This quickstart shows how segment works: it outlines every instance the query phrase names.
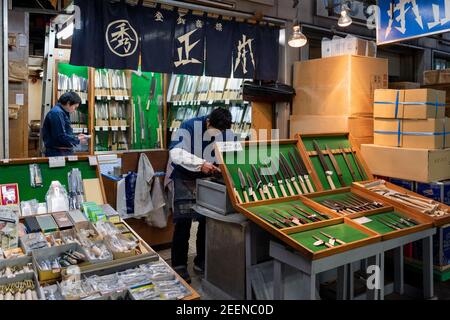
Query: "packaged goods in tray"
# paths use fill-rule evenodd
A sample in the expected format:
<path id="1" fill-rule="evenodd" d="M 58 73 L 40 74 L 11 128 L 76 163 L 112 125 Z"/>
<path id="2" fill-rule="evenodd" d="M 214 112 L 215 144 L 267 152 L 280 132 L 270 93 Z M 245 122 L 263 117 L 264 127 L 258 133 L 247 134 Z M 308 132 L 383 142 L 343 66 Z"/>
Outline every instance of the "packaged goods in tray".
<path id="1" fill-rule="evenodd" d="M 32 188 L 36 188 L 43 187 L 43 180 L 40 167 L 39 164 L 31 164 L 29 165 L 30 179 L 30 184 Z"/>
<path id="2" fill-rule="evenodd" d="M 100 236 L 102 237 L 111 236 L 118 234 L 122 233 L 121 232 L 113 223 L 106 221 L 99 221 L 94 224 L 95 228 Z"/>
<path id="3" fill-rule="evenodd" d="M 97 263 L 109 261 L 113 260 L 113 255 L 111 251 L 107 248 L 104 242 L 100 241 L 98 241 L 94 242 L 87 239 L 83 239 L 83 240 L 80 239 L 81 244 L 90 263 Z"/>
<path id="4" fill-rule="evenodd" d="M 14 265 L 10 266 L 0 267 L 0 279 L 3 278 L 13 278 L 21 274 L 26 273 L 33 273 L 33 267 L 32 263 L 28 263 L 24 265 Z"/>
<path id="5" fill-rule="evenodd" d="M 82 253 L 78 251 L 74 250 L 69 250 L 52 259 L 44 259 L 37 262 L 40 270 L 44 271 L 48 271 L 59 270 L 63 268 L 66 268 L 71 266 L 80 264 L 86 260 L 86 256 Z"/>
<path id="6" fill-rule="evenodd" d="M 138 242 L 132 240 L 125 236 L 120 234 L 110 236 L 106 236 L 104 239 L 105 244 L 112 252 L 115 259 L 119 259 L 125 257 L 132 256 L 138 254 L 137 245 L 138 247 Z"/>
<path id="7" fill-rule="evenodd" d="M 27 234 L 20 238 L 22 247 L 27 254 L 33 250 L 35 250 L 49 247 L 50 246 L 46 238 L 43 233 L 39 232 L 37 233 L 33 233 Z"/>
<path id="8" fill-rule="evenodd" d="M 18 244 L 18 216 L 16 212 L 12 208 L 8 207 L 0 207 L 0 249 L 5 250 L 16 248 Z"/>
<path id="9" fill-rule="evenodd" d="M 38 295 L 37 290 L 35 283 L 32 278 L 27 280 L 0 285 L 0 301 L 3 300 L 40 300 Z"/>
<path id="10" fill-rule="evenodd" d="M 46 200 L 48 211 L 48 213 L 69 211 L 69 201 L 67 192 L 64 188 L 59 181 L 52 181 L 49 189 L 46 195 Z"/>
<path id="11" fill-rule="evenodd" d="M 46 214 L 47 212 L 47 207 L 46 203 L 40 203 L 35 199 L 27 201 L 22 201 L 21 204 L 21 217 L 33 216 L 34 215 Z"/>
<path id="12" fill-rule="evenodd" d="M 129 291 L 131 299 L 144 300 L 159 299 L 157 300 L 177 299 L 182 298 L 190 294 L 189 290 L 177 279 L 173 271 L 164 263 L 158 261 L 145 264 L 123 271 L 101 276 L 94 275 L 80 279 L 69 279 L 60 283 L 61 293 L 65 299 L 100 299 L 113 293 L 117 293 L 121 291 Z"/>

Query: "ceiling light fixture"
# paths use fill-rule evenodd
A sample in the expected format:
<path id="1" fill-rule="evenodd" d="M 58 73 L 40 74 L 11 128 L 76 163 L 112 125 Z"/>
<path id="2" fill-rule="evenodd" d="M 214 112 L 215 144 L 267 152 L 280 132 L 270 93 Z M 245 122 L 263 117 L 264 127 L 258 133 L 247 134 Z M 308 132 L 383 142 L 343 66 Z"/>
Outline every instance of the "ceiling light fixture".
<path id="1" fill-rule="evenodd" d="M 294 0 L 294 8 L 296 8 L 296 19 L 294 20 L 293 33 L 288 42 L 289 47 L 298 48 L 305 46 L 307 43 L 307 39 L 305 35 L 301 32 L 301 29 L 300 24 L 298 20 L 299 16 L 299 11 L 298 6 L 299 2 L 298 0 Z"/>
<path id="2" fill-rule="evenodd" d="M 350 8 L 349 7 L 347 3 L 343 3 L 341 7 L 341 15 L 338 21 L 338 26 L 342 27 L 346 27 L 351 25 L 353 21 L 352 22 L 352 18 L 349 15 Z"/>

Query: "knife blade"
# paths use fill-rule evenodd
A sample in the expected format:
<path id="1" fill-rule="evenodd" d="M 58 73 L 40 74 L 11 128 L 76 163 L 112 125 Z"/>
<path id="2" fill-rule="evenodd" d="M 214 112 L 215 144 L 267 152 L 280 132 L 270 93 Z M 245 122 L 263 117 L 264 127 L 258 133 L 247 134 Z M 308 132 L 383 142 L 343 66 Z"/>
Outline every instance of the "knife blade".
<path id="1" fill-rule="evenodd" d="M 330 159 L 340 182 L 341 186 L 345 187 L 346 185 L 346 184 L 343 178 L 342 171 L 341 171 L 338 163 L 331 149 L 328 145 L 326 145 L 326 149 L 328 153 L 328 155 Z"/>
<path id="2" fill-rule="evenodd" d="M 238 168 L 238 173 L 239 179 L 241 186 L 241 190 L 244 196 L 245 201 L 246 203 L 250 202 L 248 194 L 247 195 L 248 186 L 244 176 L 240 168 Z"/>
<path id="3" fill-rule="evenodd" d="M 296 159 L 299 165 L 301 171 L 300 171 L 303 176 L 308 187 L 310 193 L 314 193 L 315 191 L 313 187 L 309 177 L 309 173 L 301 156 L 297 148 L 296 148 L 291 149 L 291 150 L 295 159 Z"/>
<path id="4" fill-rule="evenodd" d="M 284 179 L 280 172 L 281 167 L 282 166 L 278 165 L 278 170 L 275 170 L 274 174 L 275 174 L 278 184 L 279 187 L 284 197 L 288 197 L 286 190 L 284 187 Z M 275 163 L 271 162 L 271 168 L 274 168 L 273 164 Z"/>
<path id="5" fill-rule="evenodd" d="M 306 186 L 302 175 L 302 170 L 299 164 L 296 160 L 292 152 L 290 151 L 289 153 L 289 157 L 293 165 L 297 175 L 298 179 L 300 183 L 301 188 L 302 188 L 304 193 L 308 195 L 309 191 Z"/>
<path id="6" fill-rule="evenodd" d="M 349 170 L 352 177 L 353 181 L 357 181 L 357 180 L 354 169 L 353 168 L 347 155 L 347 154 L 341 144 L 339 147 L 342 154 L 345 162 Z"/>
<path id="7" fill-rule="evenodd" d="M 254 176 L 256 180 L 256 188 L 259 192 L 261 196 L 262 200 L 266 200 L 265 194 L 267 194 L 267 185 L 263 184 L 261 177 L 259 174 L 258 170 L 255 165 L 251 165 L 251 168 Z M 269 194 L 269 198 L 271 199 L 270 192 Z"/>
<path id="8" fill-rule="evenodd" d="M 284 177 L 285 180 L 284 180 L 288 190 L 291 196 L 295 196 L 295 194 L 293 190 L 291 185 L 289 173 L 287 169 L 281 159 L 281 156 L 278 160 L 279 166 L 281 168 L 281 172 Z"/>
<path id="9" fill-rule="evenodd" d="M 327 164 L 323 153 L 318 144 L 316 140 L 313 140 L 313 145 L 318 157 L 325 174 L 329 184 L 332 190 L 335 190 L 336 188 L 332 180 L 333 171 L 331 171 Z"/>
<path id="10" fill-rule="evenodd" d="M 291 183 L 293 184 L 295 189 L 297 192 L 297 194 L 301 195 L 303 194 L 298 184 L 297 185 L 296 176 L 297 176 L 294 171 L 291 167 L 288 160 L 287 159 L 284 154 L 281 154 L 280 157 L 281 160 L 287 170 L 288 173 L 290 178 Z"/>
<path id="11" fill-rule="evenodd" d="M 330 239 L 331 240 L 333 240 L 339 244 L 342 245 L 346 244 L 347 243 L 343 241 L 324 232 L 320 231 L 321 234 L 326 237 Z"/>

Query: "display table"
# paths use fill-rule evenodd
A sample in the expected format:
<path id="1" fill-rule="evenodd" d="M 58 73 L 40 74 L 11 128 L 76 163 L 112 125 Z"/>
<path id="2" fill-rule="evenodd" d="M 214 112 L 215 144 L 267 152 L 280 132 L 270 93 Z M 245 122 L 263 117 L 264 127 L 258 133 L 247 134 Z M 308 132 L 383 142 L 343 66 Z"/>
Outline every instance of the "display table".
<path id="1" fill-rule="evenodd" d="M 293 251 L 289 248 L 281 244 L 274 241 L 270 242 L 270 256 L 274 258 L 274 299 L 283 299 L 283 270 L 284 264 L 289 265 L 302 272 L 304 276 L 304 286 L 301 290 L 305 291 L 310 300 L 316 300 L 316 277 L 319 273 L 338 268 L 338 280 L 337 299 L 354 299 L 353 292 L 353 263 L 365 259 L 369 259 L 368 265 L 377 265 L 380 269 L 380 283 L 384 283 L 385 252 L 394 249 L 395 251 L 395 278 L 394 287 L 396 292 L 402 295 L 404 290 L 403 273 L 403 252 L 402 247 L 406 244 L 421 240 L 423 243 L 423 295 L 425 299 L 432 298 L 434 293 L 433 286 L 432 268 L 433 264 L 432 249 L 432 236 L 436 233 L 436 229 L 434 228 L 401 237 L 372 244 L 320 259 L 311 260 Z M 384 299 L 385 293 L 385 287 L 382 285 L 379 290 L 368 290 L 367 299 Z"/>

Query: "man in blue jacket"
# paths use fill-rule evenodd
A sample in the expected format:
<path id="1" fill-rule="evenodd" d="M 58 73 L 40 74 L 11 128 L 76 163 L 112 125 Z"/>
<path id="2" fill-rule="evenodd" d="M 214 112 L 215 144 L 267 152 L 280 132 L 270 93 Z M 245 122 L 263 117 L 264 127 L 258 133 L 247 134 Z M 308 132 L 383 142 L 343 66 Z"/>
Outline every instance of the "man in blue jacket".
<path id="1" fill-rule="evenodd" d="M 172 244 L 171 259 L 174 270 L 190 283 L 190 278 L 187 268 L 190 232 L 193 218 L 199 222 L 197 233 L 196 247 L 197 251 L 194 261 L 194 272 L 203 273 L 205 260 L 205 218 L 197 214 L 192 208 L 196 201 L 196 179 L 208 177 L 220 173 L 220 169 L 216 166 L 212 142 L 235 139 L 231 131 L 232 117 L 228 109 L 217 108 L 208 116 L 198 117 L 183 122 L 173 137 L 169 148 L 170 152 L 170 159 L 173 170 L 170 178 L 174 181 L 173 202 L 173 217 L 175 225 Z"/>
<path id="2" fill-rule="evenodd" d="M 79 106 L 81 103 L 81 98 L 74 92 L 67 92 L 60 97 L 57 104 L 52 108 L 45 118 L 42 130 L 43 141 L 45 146 L 45 157 L 65 156 L 73 154 L 73 148 L 78 145 L 87 143 L 87 136 L 83 134 L 80 134 L 76 137 L 74 136 L 70 119 L 70 113 L 74 112 Z"/>

